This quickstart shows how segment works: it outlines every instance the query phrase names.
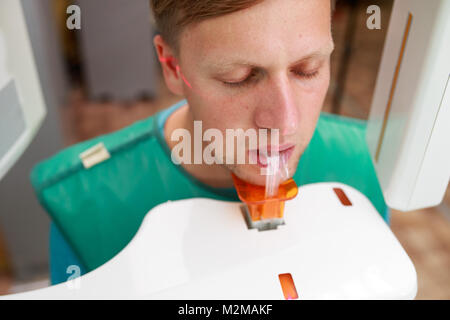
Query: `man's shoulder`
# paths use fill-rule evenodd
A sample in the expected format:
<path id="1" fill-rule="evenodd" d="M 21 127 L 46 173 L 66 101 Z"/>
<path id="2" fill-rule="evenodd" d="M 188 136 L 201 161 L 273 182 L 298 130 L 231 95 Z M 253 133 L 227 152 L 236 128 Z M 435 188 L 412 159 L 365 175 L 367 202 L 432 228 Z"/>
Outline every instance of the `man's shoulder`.
<path id="1" fill-rule="evenodd" d="M 321 112 L 319 119 L 317 123 L 316 131 L 321 129 L 322 131 L 326 130 L 330 131 L 333 128 L 343 128 L 340 130 L 345 130 L 348 128 L 359 130 L 365 130 L 367 123 L 365 120 L 334 114 L 326 112 Z"/>
<path id="2" fill-rule="evenodd" d="M 308 177 L 307 181 L 320 181 L 326 179 L 331 176 L 336 179 L 347 172 L 355 169 L 355 165 L 370 160 L 367 147 L 365 140 L 365 131 L 366 125 L 365 121 L 333 114 L 322 112 L 317 123 L 315 131 L 299 162 L 296 175 L 303 178 Z"/>
<path id="3" fill-rule="evenodd" d="M 349 145 L 357 143 L 357 146 L 365 147 L 365 133 L 367 122 L 364 120 L 322 112 L 318 120 L 315 131 L 308 147 L 310 149 L 317 147 L 322 148 L 326 147 L 334 150 L 333 146 L 341 148 Z"/>
<path id="4" fill-rule="evenodd" d="M 157 136 L 156 115 L 153 115 L 114 132 L 102 135 L 96 137 L 73 145 L 65 148 L 48 158 L 38 163 L 33 169 L 31 175 L 31 180 L 33 185 L 37 190 L 49 185 L 49 183 L 53 184 L 79 172 L 87 169 L 84 161 L 86 157 L 97 158 L 95 166 L 114 158 L 118 155 L 131 152 L 145 141 L 147 147 L 158 146 L 160 142 Z M 103 158 L 98 155 L 104 154 Z M 149 152 L 150 157 L 153 153 Z"/>

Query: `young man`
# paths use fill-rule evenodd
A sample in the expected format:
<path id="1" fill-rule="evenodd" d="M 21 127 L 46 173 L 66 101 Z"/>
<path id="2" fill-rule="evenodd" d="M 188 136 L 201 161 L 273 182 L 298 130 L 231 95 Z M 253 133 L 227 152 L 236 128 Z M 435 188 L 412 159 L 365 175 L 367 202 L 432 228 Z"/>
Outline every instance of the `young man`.
<path id="1" fill-rule="evenodd" d="M 51 237 L 51 262 L 52 284 L 67 280 L 67 265 L 82 265 L 89 271 L 108 261 L 124 247 L 134 236 L 145 214 L 155 206 L 167 201 L 198 197 L 237 201 L 238 197 L 233 186 L 231 173 L 250 183 L 264 185 L 266 177 L 261 174 L 261 168 L 267 164 L 260 150 L 243 143 L 237 147 L 244 148 L 247 161 L 243 163 L 227 163 L 225 150 L 216 150 L 214 163 L 189 161 L 176 164 L 177 157 L 187 155 L 174 152 L 180 142 L 178 131 L 187 132 L 195 140 L 195 121 L 201 121 L 202 133 L 210 129 L 226 138 L 226 130 L 278 130 L 279 140 L 269 146 L 287 163 L 289 177 L 293 177 L 298 185 L 324 181 L 336 181 L 345 183 L 358 189 L 366 195 L 385 218 L 386 208 L 364 140 L 364 124 L 348 119 L 336 119 L 334 115 L 320 114 L 330 78 L 330 56 L 333 50 L 331 27 L 332 1 L 325 0 L 151 0 L 151 5 L 160 33 L 153 40 L 168 88 L 174 93 L 187 99 L 149 118 L 116 133 L 94 139 L 72 147 L 34 169 L 33 184 L 59 228 L 53 225 Z M 102 141 L 112 153 L 111 159 L 90 170 L 80 169 L 78 154 Z M 191 143 L 189 152 L 191 161 L 196 152 L 195 141 Z M 200 145 L 200 154 L 209 146 L 207 142 Z M 251 154 L 258 159 L 255 164 L 249 161 Z"/>
<path id="2" fill-rule="evenodd" d="M 164 128 L 164 138 L 171 150 L 180 141 L 173 141 L 172 136 L 175 130 L 182 128 L 190 132 L 190 137 L 194 137 L 194 121 L 201 121 L 203 130 L 218 129 L 222 136 L 226 138 L 226 130 L 269 130 L 277 129 L 279 136 L 275 144 L 267 143 L 286 162 L 290 176 L 294 176 L 300 158 L 312 137 L 329 84 L 330 74 L 330 56 L 334 47 L 331 31 L 331 0 L 235 0 L 197 1 L 194 6 L 191 1 L 167 0 L 155 0 L 151 2 L 156 22 L 160 32 L 153 40 L 162 68 L 166 84 L 173 93 L 185 97 L 187 102 L 168 115 Z M 248 145 L 237 145 L 245 150 L 245 154 L 250 154 L 244 163 L 226 163 L 226 150 L 215 156 L 223 159 L 212 164 L 181 163 L 185 171 L 196 179 L 212 187 L 232 187 L 231 173 L 251 183 L 263 185 L 266 178 L 261 172 L 261 167 L 266 165 L 266 158 L 260 151 L 261 145 L 252 150 Z M 252 152 L 259 159 L 250 164 Z"/>

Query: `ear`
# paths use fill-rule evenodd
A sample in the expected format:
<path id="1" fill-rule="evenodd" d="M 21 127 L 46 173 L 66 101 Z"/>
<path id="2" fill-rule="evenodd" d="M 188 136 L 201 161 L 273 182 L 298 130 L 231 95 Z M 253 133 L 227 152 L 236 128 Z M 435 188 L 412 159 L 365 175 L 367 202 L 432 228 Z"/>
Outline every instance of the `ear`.
<path id="1" fill-rule="evenodd" d="M 171 92 L 177 95 L 184 96 L 183 80 L 179 71 L 178 62 L 172 50 L 164 41 L 161 35 L 156 35 L 153 40 L 154 45 L 156 49 L 157 55 L 162 67 L 163 75 L 167 86 Z"/>

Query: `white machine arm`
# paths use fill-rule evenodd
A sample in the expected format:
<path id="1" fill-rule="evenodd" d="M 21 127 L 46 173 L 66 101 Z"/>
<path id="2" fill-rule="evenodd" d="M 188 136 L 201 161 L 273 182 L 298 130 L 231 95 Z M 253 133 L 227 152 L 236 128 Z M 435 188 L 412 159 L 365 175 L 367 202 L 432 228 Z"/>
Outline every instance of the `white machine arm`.
<path id="1" fill-rule="evenodd" d="M 31 142 L 38 130 L 46 114 L 46 110 L 34 59 L 20 0 L 1 0 L 0 5 L 0 180 L 19 158 Z"/>
<path id="2" fill-rule="evenodd" d="M 377 81 L 367 129 L 367 141 L 386 202 L 389 207 L 403 211 L 408 211 L 438 205 L 442 200 L 449 182 L 450 172 L 450 18 L 450 1 L 446 0 L 425 1 L 421 0 L 396 0 L 394 5 Z"/>

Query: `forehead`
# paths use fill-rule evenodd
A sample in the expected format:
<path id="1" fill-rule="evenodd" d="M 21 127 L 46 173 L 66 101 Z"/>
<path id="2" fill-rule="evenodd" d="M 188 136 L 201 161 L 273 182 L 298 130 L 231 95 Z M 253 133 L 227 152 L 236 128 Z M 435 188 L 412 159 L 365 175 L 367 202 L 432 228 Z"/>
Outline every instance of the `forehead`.
<path id="1" fill-rule="evenodd" d="M 262 65 L 267 64 L 273 64 L 274 60 L 280 63 L 293 59 L 297 59 L 319 51 L 325 52 L 332 50 L 330 0 L 265 0 L 255 6 L 226 15 L 206 20 L 186 27 L 180 37 L 180 57 L 182 61 L 200 65 L 213 64 L 217 65 L 231 63 L 236 60 L 242 61 L 246 60 L 255 61 Z"/>

